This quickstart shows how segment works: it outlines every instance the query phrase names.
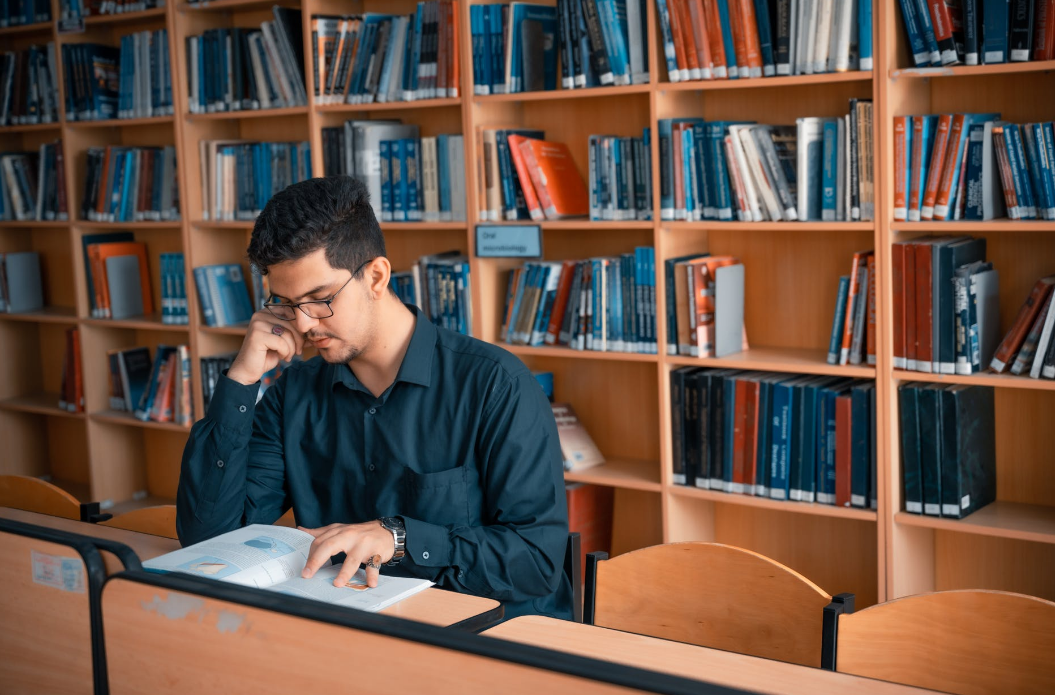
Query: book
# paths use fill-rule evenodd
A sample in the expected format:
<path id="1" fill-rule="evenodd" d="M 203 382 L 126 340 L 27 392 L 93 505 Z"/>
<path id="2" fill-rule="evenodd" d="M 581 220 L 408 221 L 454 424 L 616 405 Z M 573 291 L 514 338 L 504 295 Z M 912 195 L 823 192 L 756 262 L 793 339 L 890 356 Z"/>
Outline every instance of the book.
<path id="1" fill-rule="evenodd" d="M 432 586 L 433 582 L 427 580 L 381 575 L 375 588 L 368 588 L 364 571 L 360 568 L 342 588 L 333 585 L 343 565 L 324 566 L 310 579 L 304 579 L 300 575 L 307 562 L 311 545 L 316 538 L 307 532 L 285 527 L 254 524 L 146 561 L 142 565 L 148 571 L 158 573 L 182 573 L 370 612 L 377 612 Z"/>
<path id="2" fill-rule="evenodd" d="M 552 409 L 557 425 L 565 471 L 572 472 L 603 464 L 606 460 L 591 438 L 570 404 L 564 403 L 552 403 Z"/>

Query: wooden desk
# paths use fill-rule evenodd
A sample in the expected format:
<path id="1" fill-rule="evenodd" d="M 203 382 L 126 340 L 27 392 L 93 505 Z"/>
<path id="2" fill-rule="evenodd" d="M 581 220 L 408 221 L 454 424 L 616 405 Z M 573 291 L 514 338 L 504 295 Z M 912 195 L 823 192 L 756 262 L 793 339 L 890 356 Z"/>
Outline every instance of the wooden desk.
<path id="1" fill-rule="evenodd" d="M 549 649 L 694 679 L 705 680 L 715 684 L 776 695 L 815 695 L 851 693 L 858 695 L 911 695 L 935 692 L 927 690 L 718 650 L 587 625 L 538 616 L 520 616 L 483 632 L 484 636 L 528 644 L 544 646 Z"/>
<path id="2" fill-rule="evenodd" d="M 493 624 L 502 617 L 502 605 L 495 600 L 434 588 L 430 588 L 383 610 L 382 614 L 445 627 L 457 625 L 460 629 L 477 630 Z M 0 518 L 4 518 L 119 542 L 131 547 L 143 561 L 181 548 L 177 540 L 171 539 L 30 512 L 0 507 Z M 122 570 L 121 563 L 109 553 L 103 552 L 108 572 L 112 574 Z"/>

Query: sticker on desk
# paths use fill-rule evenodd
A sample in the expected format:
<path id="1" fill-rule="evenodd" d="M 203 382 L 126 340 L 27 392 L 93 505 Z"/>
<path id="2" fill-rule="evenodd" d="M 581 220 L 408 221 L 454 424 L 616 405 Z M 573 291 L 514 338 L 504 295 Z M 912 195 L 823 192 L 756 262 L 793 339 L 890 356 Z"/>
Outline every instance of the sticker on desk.
<path id="1" fill-rule="evenodd" d="M 84 567 L 81 559 L 57 556 L 31 550 L 33 582 L 68 592 L 85 593 L 85 584 Z"/>

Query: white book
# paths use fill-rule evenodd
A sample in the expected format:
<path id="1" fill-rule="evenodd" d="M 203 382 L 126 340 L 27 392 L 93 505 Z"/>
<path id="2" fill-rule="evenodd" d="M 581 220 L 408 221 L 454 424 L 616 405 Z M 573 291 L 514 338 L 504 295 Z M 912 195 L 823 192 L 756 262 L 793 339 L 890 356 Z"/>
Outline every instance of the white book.
<path id="1" fill-rule="evenodd" d="M 181 573 L 323 602 L 369 612 L 377 612 L 432 586 L 433 582 L 421 579 L 388 576 L 380 574 L 376 588 L 367 587 L 364 569 L 358 569 L 349 581 L 339 588 L 333 584 L 343 566 L 331 565 L 322 567 L 309 579 L 302 578 L 301 574 L 307 562 L 314 536 L 306 532 L 285 527 L 254 524 L 146 561 L 142 565 L 147 571 L 157 573 Z"/>
<path id="2" fill-rule="evenodd" d="M 797 186 L 796 190 L 797 208 L 799 220 L 804 222 L 809 221 L 809 202 L 816 194 L 810 185 L 811 179 L 809 175 L 810 159 L 810 152 L 823 147 L 823 119 L 816 117 L 808 117 L 796 119 L 797 136 L 796 147 L 797 173 Z M 816 156 L 816 161 L 822 166 L 823 155 Z"/>
<path id="3" fill-rule="evenodd" d="M 851 37 L 857 26 L 855 10 L 859 0 L 840 0 L 835 3 L 835 12 L 833 18 L 833 27 L 831 37 L 829 60 L 829 71 L 838 72 L 843 72 L 851 70 Z"/>
<path id="4" fill-rule="evenodd" d="M 449 165 L 448 178 L 450 188 L 451 208 L 451 216 L 454 221 L 466 221 L 465 171 L 463 135 L 452 135 L 447 138 L 448 150 L 448 156 L 447 160 Z"/>
<path id="5" fill-rule="evenodd" d="M 734 161 L 727 162 L 730 167 L 735 166 L 740 173 L 744 184 L 746 201 L 749 206 L 751 215 L 751 221 L 764 221 L 764 217 L 761 205 L 759 193 L 749 167 L 741 138 L 740 131 L 745 129 L 749 126 L 730 126 L 725 140 L 731 145 Z"/>
<path id="6" fill-rule="evenodd" d="M 438 221 L 440 217 L 437 159 L 437 141 L 435 137 L 422 137 L 421 142 L 421 168 L 420 173 L 422 177 L 424 200 L 424 221 Z"/>
<path id="7" fill-rule="evenodd" d="M 767 176 L 761 160 L 762 154 L 758 149 L 753 133 L 759 130 L 765 131 L 767 138 L 769 128 L 765 126 L 748 126 L 740 130 L 739 136 L 743 147 L 745 156 L 766 214 L 768 219 L 776 221 L 783 219 L 783 210 L 775 189 L 775 182 L 770 181 Z"/>
<path id="8" fill-rule="evenodd" d="M 1052 337 L 1053 324 L 1055 324 L 1055 304 L 1049 300 L 1049 307 L 1044 322 L 1040 338 L 1037 344 L 1035 355 L 1030 371 L 1030 378 L 1039 379 L 1041 375 L 1044 359 Z"/>
<path id="9" fill-rule="evenodd" d="M 837 148 L 838 154 L 836 203 L 836 221 L 849 221 L 850 199 L 850 174 L 849 161 L 852 139 L 849 135 L 850 131 L 848 114 L 838 120 L 838 127 Z"/>
<path id="10" fill-rule="evenodd" d="M 815 36 L 814 44 L 812 72 L 819 74 L 827 71 L 829 52 L 831 45 L 831 36 L 833 32 L 833 0 L 817 0 L 817 17 L 812 32 Z M 845 0 L 839 4 L 844 4 Z"/>

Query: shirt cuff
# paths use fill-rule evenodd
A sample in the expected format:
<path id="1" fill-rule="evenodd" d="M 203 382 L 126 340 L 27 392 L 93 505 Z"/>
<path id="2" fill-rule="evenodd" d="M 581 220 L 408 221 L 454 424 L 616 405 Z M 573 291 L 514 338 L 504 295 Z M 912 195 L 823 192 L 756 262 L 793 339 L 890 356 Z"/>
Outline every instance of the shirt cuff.
<path id="1" fill-rule="evenodd" d="M 405 560 L 422 567 L 450 567 L 451 544 L 449 531 L 446 527 L 427 523 L 419 520 L 403 517 L 406 533 L 406 556 Z"/>
<path id="2" fill-rule="evenodd" d="M 241 432 L 251 430 L 256 400 L 260 385 L 259 381 L 249 385 L 244 385 L 229 378 L 224 370 L 216 383 L 216 387 L 208 408 L 207 416 L 220 426 Z"/>

